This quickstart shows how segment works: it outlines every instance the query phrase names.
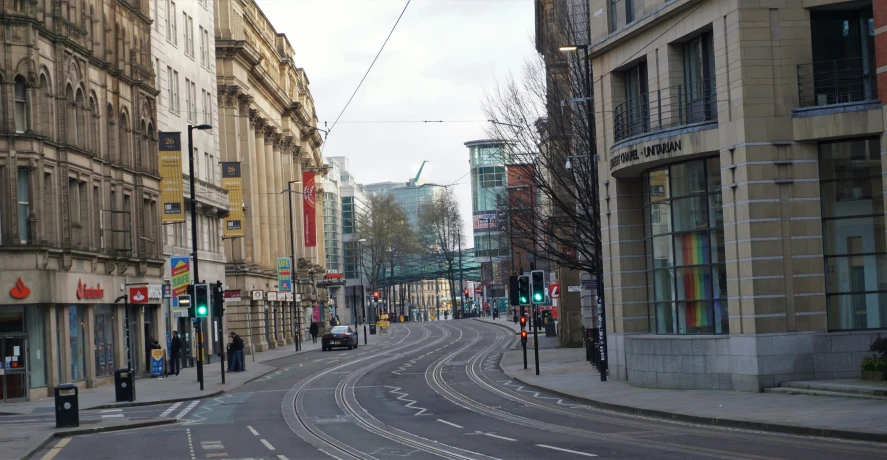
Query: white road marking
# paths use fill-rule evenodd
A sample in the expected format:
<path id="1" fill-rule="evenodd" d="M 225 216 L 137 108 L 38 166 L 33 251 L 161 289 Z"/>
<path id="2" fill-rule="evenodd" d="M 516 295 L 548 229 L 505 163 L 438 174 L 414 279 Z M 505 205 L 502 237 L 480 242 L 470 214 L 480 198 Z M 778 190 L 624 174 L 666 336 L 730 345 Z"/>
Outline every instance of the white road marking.
<path id="1" fill-rule="evenodd" d="M 175 418 L 177 419 L 181 419 L 182 418 L 195 407 L 200 403 L 199 399 L 198 401 L 194 401 L 192 402 L 185 408 L 177 414 Z"/>
<path id="2" fill-rule="evenodd" d="M 587 457 L 597 457 L 597 455 L 576 451 L 557 447 L 553 446 L 540 444 L 536 444 L 536 446 L 540 447 L 559 451 Z"/>
<path id="3" fill-rule="evenodd" d="M 182 405 L 182 402 L 177 402 L 173 404 L 167 409 L 167 410 L 160 414 L 160 417 L 165 417 L 169 415 L 172 412 L 180 406 Z"/>
<path id="4" fill-rule="evenodd" d="M 189 450 L 190 450 L 191 459 L 194 460 L 195 456 L 190 428 L 189 427 L 186 431 L 187 433 Z"/>
<path id="5" fill-rule="evenodd" d="M 275 449 L 268 441 L 264 439 L 260 439 L 260 440 L 269 450 L 274 451 Z"/>
<path id="6" fill-rule="evenodd" d="M 201 444 L 201 448 L 205 450 L 225 449 L 221 441 L 202 441 Z"/>
<path id="7" fill-rule="evenodd" d="M 101 410 L 101 413 L 117 412 L 121 412 L 124 410 L 122 409 L 108 409 L 106 410 Z"/>
<path id="8" fill-rule="evenodd" d="M 437 419 L 437 421 L 451 426 L 460 429 L 465 428 L 461 426 L 441 419 Z"/>
<path id="9" fill-rule="evenodd" d="M 489 437 L 510 441 L 516 441 L 516 439 L 506 437 L 497 435 L 490 433 L 482 433 L 485 435 Z"/>
<path id="10" fill-rule="evenodd" d="M 281 460 L 289 460 L 283 455 L 278 455 L 278 459 Z"/>
<path id="11" fill-rule="evenodd" d="M 105 415 L 102 415 L 102 418 L 120 418 L 124 417 L 124 414 L 109 414 Z"/>
<path id="12" fill-rule="evenodd" d="M 252 426 L 247 426 L 247 427 L 252 434 L 256 436 L 260 435 L 259 434 Z"/>

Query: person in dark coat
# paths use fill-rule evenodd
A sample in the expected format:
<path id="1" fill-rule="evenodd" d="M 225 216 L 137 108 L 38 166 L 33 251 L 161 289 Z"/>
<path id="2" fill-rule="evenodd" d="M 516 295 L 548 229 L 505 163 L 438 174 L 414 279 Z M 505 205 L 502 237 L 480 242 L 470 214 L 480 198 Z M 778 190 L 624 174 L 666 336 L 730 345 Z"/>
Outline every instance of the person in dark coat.
<path id="1" fill-rule="evenodd" d="M 229 335 L 232 340 L 231 346 L 232 358 L 232 366 L 229 372 L 240 372 L 244 370 L 243 365 L 243 355 L 244 341 L 236 332 L 230 331 Z"/>
<path id="2" fill-rule="evenodd" d="M 312 321 L 309 328 L 309 332 L 312 338 L 313 342 L 313 343 L 317 343 L 317 336 L 319 332 L 319 327 L 317 323 Z"/>
<path id="3" fill-rule="evenodd" d="M 178 331 L 173 331 L 173 336 L 170 343 L 170 374 L 174 373 L 177 377 L 180 372 L 180 355 L 182 347 L 182 341 L 178 334 Z"/>

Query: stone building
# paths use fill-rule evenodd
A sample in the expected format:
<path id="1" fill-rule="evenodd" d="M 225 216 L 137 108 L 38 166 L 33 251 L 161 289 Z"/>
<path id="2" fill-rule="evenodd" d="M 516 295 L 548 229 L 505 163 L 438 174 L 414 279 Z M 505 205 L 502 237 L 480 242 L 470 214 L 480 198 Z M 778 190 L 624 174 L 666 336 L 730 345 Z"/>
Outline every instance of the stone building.
<path id="1" fill-rule="evenodd" d="M 146 365 L 145 339 L 165 335 L 159 304 L 163 262 L 161 255 L 155 76 L 151 62 L 150 22 L 147 2 L 112 0 L 97 1 L 19 0 L 1 2 L 0 27 L 3 31 L 1 100 L 4 108 L 0 122 L 0 284 L 4 291 L 0 314 L 0 361 L 6 369 L 1 378 L 2 402 L 46 397 L 54 386 L 66 381 L 88 388 L 113 381 L 113 369 L 129 365 L 143 374 Z M 123 294 L 133 294 L 128 300 L 141 303 L 132 306 L 122 299 Z"/>
<path id="2" fill-rule="evenodd" d="M 883 78 L 887 54 L 878 52 L 887 20 L 887 2 L 678 0 L 588 1 L 589 39 L 576 50 L 581 61 L 587 45 L 591 60 L 601 201 L 611 376 L 639 386 L 757 391 L 786 381 L 858 377 L 861 360 L 873 340 L 887 328 L 887 300 L 883 164 L 887 80 Z"/>
<path id="3" fill-rule="evenodd" d="M 245 238 L 226 239 L 225 252 L 228 256 L 226 279 L 229 289 L 241 291 L 242 302 L 226 302 L 228 329 L 238 331 L 252 351 L 260 351 L 294 342 L 294 326 L 301 323 L 303 335 L 312 317 L 318 317 L 326 301 L 326 290 L 315 285 L 325 273 L 322 225 L 323 195 L 318 189 L 320 177 L 325 171 L 320 153 L 322 139 L 316 128 L 317 119 L 306 73 L 294 64 L 294 49 L 285 35 L 276 32 L 272 24 L 253 1 L 220 0 L 215 2 L 215 38 L 221 160 L 242 162 L 243 198 Z M 279 258 L 287 258 L 294 253 L 295 294 L 287 295 L 279 292 L 277 266 Z"/>

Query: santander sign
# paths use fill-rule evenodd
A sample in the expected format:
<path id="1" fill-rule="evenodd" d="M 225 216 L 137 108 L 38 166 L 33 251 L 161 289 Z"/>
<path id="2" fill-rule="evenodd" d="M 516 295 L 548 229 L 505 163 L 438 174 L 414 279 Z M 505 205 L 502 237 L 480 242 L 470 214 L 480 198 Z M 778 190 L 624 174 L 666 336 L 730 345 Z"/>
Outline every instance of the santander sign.
<path id="1" fill-rule="evenodd" d="M 78 285 L 76 293 L 77 298 L 82 300 L 85 299 L 102 299 L 104 296 L 104 290 L 98 283 L 95 288 L 91 288 L 84 284 L 83 284 L 81 279 L 78 279 Z"/>

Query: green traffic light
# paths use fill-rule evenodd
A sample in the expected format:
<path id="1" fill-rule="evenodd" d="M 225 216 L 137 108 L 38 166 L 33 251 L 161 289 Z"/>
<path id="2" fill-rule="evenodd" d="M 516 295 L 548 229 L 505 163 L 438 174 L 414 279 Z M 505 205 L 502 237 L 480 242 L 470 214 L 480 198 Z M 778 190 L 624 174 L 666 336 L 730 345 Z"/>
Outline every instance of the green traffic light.
<path id="1" fill-rule="evenodd" d="M 520 299 L 520 302 L 523 303 L 527 303 L 527 298 L 522 296 Z"/>
<path id="2" fill-rule="evenodd" d="M 543 300 L 541 295 L 537 294 L 534 296 L 534 300 L 538 302 L 541 302 Z"/>
<path id="3" fill-rule="evenodd" d="M 207 316 L 208 309 L 207 308 L 205 305 L 200 305 L 202 306 L 198 306 L 197 311 L 197 315 L 200 316 Z"/>

